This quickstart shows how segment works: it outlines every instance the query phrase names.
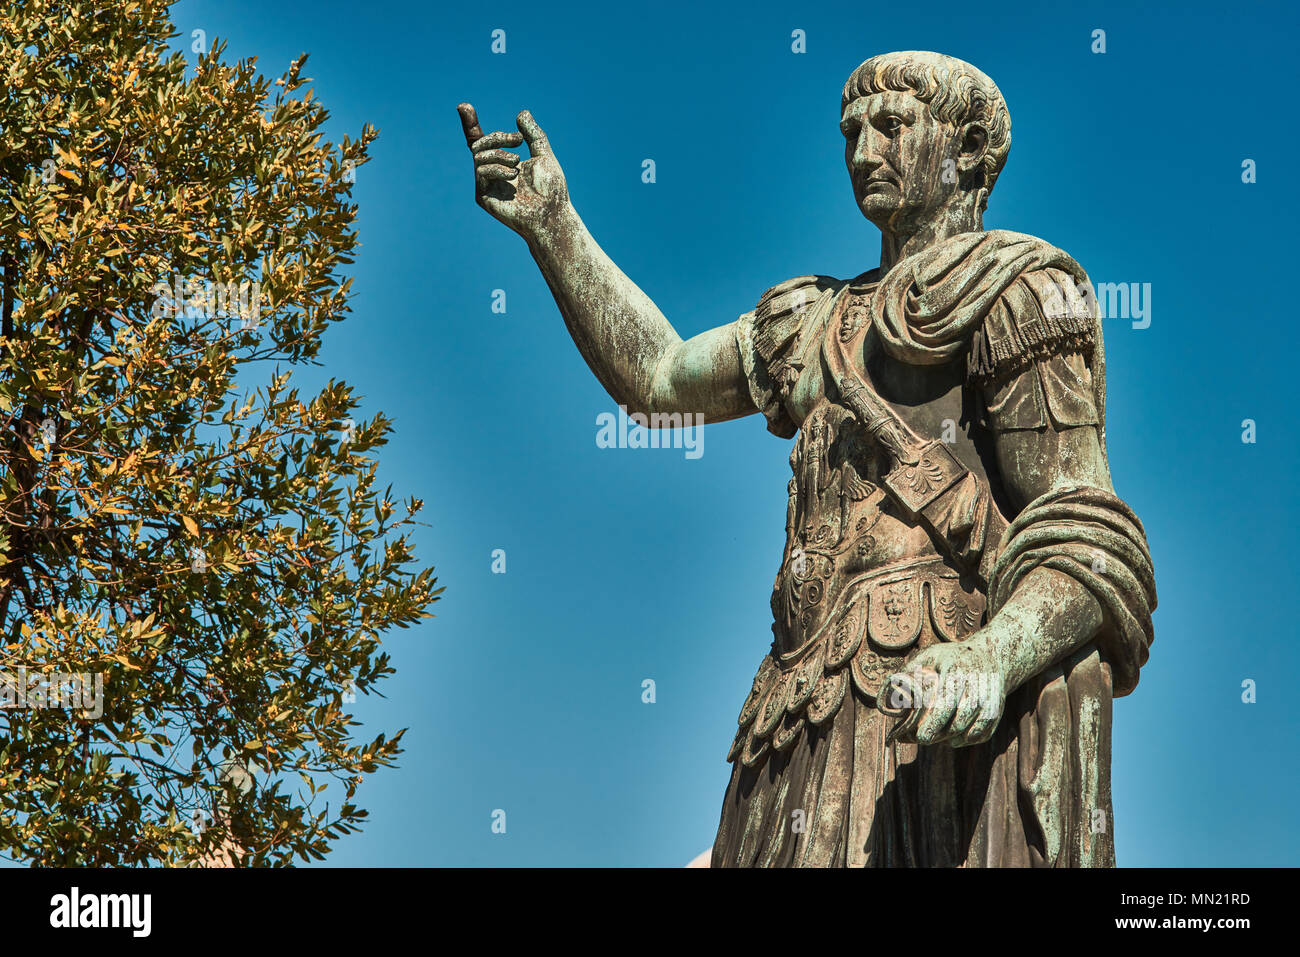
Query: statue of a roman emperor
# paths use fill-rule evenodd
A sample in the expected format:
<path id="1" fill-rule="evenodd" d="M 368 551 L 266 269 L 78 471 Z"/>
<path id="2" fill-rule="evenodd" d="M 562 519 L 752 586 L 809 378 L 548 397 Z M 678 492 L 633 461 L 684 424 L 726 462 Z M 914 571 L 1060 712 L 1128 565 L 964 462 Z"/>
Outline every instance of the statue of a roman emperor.
<path id="1" fill-rule="evenodd" d="M 881 232 L 880 264 L 846 280 L 807 274 L 768 288 L 752 311 L 683 342 L 653 302 L 603 253 L 575 211 L 556 154 L 530 113 L 518 114 L 518 131 L 482 133 L 472 106 L 459 107 L 474 163 L 477 203 L 525 239 L 586 362 L 615 401 L 639 413 L 696 413 L 717 422 L 761 412 L 771 433 L 793 441 L 784 550 L 772 594 L 774 640 L 741 707 L 712 866 L 1106 866 L 1115 864 L 1109 766 L 1113 698 L 1134 690 L 1152 638 L 1153 572 L 1142 524 L 1113 490 L 1105 450 L 1104 357 L 1100 316 L 1085 270 L 1066 252 L 1030 235 L 983 228 L 983 213 L 1009 153 L 1011 118 L 998 87 L 971 64 L 935 53 L 903 52 L 871 57 L 849 76 L 840 104 L 846 163 L 858 208 Z M 512 152 L 526 141 L 531 159 Z"/>

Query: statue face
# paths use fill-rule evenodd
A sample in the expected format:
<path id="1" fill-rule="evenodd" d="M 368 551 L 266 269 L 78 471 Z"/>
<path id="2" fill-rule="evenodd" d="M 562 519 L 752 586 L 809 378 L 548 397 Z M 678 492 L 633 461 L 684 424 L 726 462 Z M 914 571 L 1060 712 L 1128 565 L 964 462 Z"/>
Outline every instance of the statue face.
<path id="1" fill-rule="evenodd" d="M 859 208 L 867 219 L 883 230 L 914 225 L 934 216 L 957 188 L 956 170 L 965 166 L 958 151 L 958 131 L 932 117 L 927 105 L 906 92 L 886 91 L 853 100 L 843 112 L 841 127 L 846 139 L 845 156 Z M 945 170 L 944 160 L 954 161 Z"/>

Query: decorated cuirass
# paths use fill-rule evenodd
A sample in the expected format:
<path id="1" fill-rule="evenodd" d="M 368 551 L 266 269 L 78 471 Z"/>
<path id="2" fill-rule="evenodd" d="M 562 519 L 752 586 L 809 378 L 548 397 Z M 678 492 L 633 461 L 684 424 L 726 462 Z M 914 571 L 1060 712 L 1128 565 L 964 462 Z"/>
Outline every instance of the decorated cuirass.
<path id="1" fill-rule="evenodd" d="M 788 401 L 805 413 L 790 458 L 785 550 L 772 595 L 774 641 L 743 707 L 731 757 L 753 766 L 772 748 L 781 751 L 794 744 L 806 724 L 819 725 L 833 717 L 852 688 L 872 702 L 889 675 L 903 670 L 910 656 L 938 641 L 962 641 L 983 623 L 986 603 L 978 573 L 979 551 L 956 557 L 937 546 L 935 532 L 909 513 L 917 505 L 950 492 L 961 471 L 985 510 L 997 509 L 989 498 L 994 487 L 980 452 L 963 423 L 970 419 L 963 366 L 905 367 L 879 350 L 867 315 L 876 283 L 853 281 L 821 294 L 801 317 L 796 341 L 774 376 Z M 921 458 L 904 467 L 847 403 L 836 376 L 837 359 L 846 361 L 838 371 L 871 391 L 914 436 L 941 443 L 955 461 Z"/>

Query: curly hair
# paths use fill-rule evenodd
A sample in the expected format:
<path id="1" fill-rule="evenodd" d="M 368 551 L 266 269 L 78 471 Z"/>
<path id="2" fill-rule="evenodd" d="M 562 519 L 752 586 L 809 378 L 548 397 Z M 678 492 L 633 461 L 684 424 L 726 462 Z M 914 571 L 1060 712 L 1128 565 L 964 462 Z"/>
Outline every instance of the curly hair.
<path id="1" fill-rule="evenodd" d="M 1010 116 L 1001 92 L 989 77 L 969 63 L 938 53 L 919 51 L 906 51 L 879 55 L 866 60 L 851 74 L 843 89 L 841 111 L 857 98 L 886 91 L 907 92 L 928 105 L 931 115 L 937 120 L 957 128 L 968 123 L 978 123 L 988 134 L 988 148 L 981 166 L 985 203 L 1006 160 L 1010 145 Z"/>

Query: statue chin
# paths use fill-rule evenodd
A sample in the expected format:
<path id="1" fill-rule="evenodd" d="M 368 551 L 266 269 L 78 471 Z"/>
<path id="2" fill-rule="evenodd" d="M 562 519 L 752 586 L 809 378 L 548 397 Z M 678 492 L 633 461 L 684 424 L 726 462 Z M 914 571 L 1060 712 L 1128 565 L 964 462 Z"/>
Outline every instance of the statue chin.
<path id="1" fill-rule="evenodd" d="M 941 203 L 916 204 L 900 202 L 897 192 L 892 191 L 869 194 L 860 200 L 860 210 L 865 218 L 884 233 L 906 234 L 938 220 L 941 215 Z"/>
<path id="2" fill-rule="evenodd" d="M 881 190 L 859 198 L 859 208 L 866 219 L 874 225 L 883 230 L 889 226 L 891 218 L 898 212 L 898 205 L 897 195 L 892 195 L 892 191 Z"/>

